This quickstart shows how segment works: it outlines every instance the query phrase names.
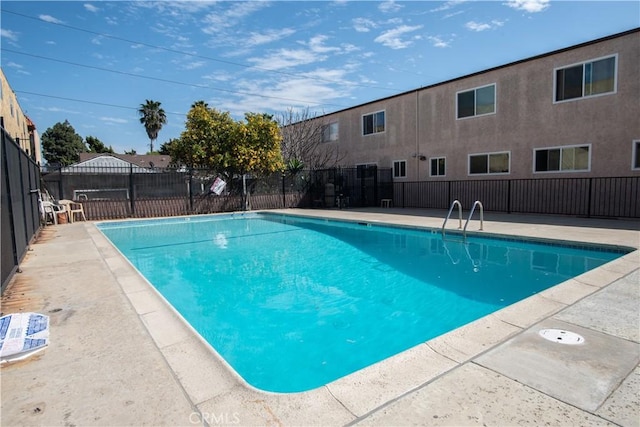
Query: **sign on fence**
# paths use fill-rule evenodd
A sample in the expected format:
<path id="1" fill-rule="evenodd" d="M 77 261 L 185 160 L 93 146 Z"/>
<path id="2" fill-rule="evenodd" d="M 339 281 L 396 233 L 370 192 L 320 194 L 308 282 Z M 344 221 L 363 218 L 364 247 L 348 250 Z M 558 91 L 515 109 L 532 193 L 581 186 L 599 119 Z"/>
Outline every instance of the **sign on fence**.
<path id="1" fill-rule="evenodd" d="M 211 187 L 210 190 L 217 195 L 221 195 L 226 185 L 226 182 L 219 177 L 217 177 Z"/>

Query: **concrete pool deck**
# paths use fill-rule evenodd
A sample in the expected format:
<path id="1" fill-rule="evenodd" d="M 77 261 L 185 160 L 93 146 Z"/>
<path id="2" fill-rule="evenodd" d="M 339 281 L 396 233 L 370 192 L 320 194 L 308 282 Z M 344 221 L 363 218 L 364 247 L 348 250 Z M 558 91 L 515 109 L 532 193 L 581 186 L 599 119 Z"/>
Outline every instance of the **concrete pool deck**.
<path id="1" fill-rule="evenodd" d="M 210 349 L 100 233 L 92 222 L 45 227 L 2 297 L 2 313 L 35 311 L 51 316 L 51 343 L 45 350 L 26 360 L 2 365 L 0 372 L 1 389 L 0 424 L 9 426 L 34 425 L 328 425 L 616 425 L 640 425 L 640 254 L 638 250 L 458 329 L 312 391 L 288 395 L 261 392 L 247 386 Z M 639 221 L 591 219 L 486 213 L 483 233 L 513 235 L 640 248 Z M 446 211 L 391 209 L 347 210 L 282 210 L 286 213 L 439 228 Z M 584 344 L 574 346 L 554 343 L 540 338 L 539 329 L 554 328 L 576 332 L 585 338 Z M 467 231 L 477 230 L 479 224 L 474 219 Z M 458 226 L 451 219 L 447 228 Z"/>

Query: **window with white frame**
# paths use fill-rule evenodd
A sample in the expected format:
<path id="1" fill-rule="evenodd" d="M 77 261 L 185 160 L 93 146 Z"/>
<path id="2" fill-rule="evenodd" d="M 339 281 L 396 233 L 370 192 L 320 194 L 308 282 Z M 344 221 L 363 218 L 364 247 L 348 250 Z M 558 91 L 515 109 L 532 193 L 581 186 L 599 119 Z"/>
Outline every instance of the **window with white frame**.
<path id="1" fill-rule="evenodd" d="M 406 178 L 406 160 L 399 160 L 393 162 L 393 178 Z"/>
<path id="2" fill-rule="evenodd" d="M 338 130 L 339 132 L 338 122 L 333 122 L 326 125 L 322 127 L 322 142 L 333 142 L 338 140 Z"/>
<path id="3" fill-rule="evenodd" d="M 385 131 L 385 111 L 380 111 L 373 113 L 362 116 L 362 129 L 363 135 L 367 135 L 376 133 L 380 133 Z"/>
<path id="4" fill-rule="evenodd" d="M 632 169 L 636 170 L 640 170 L 640 140 L 634 140 L 633 142 Z"/>
<path id="5" fill-rule="evenodd" d="M 547 172 L 563 172 L 586 171 L 590 170 L 590 145 L 581 145 L 579 146 L 573 146 L 553 147 L 534 150 L 534 172 L 538 173 Z"/>
<path id="6" fill-rule="evenodd" d="M 437 176 L 445 176 L 446 174 L 445 166 L 446 166 L 446 157 L 435 157 L 430 159 L 430 176 L 434 177 Z"/>
<path id="7" fill-rule="evenodd" d="M 469 155 L 469 175 L 478 175 L 501 174 L 508 174 L 510 169 L 510 152 L 497 152 L 491 153 L 473 154 Z"/>
<path id="8" fill-rule="evenodd" d="M 491 114 L 495 114 L 495 93 L 496 85 L 492 84 L 487 86 L 477 88 L 457 93 L 457 119 Z"/>
<path id="9" fill-rule="evenodd" d="M 560 68 L 555 70 L 555 96 L 554 101 L 558 102 L 575 99 L 600 95 L 615 92 L 617 84 L 616 79 L 617 59 L 617 55 Z"/>

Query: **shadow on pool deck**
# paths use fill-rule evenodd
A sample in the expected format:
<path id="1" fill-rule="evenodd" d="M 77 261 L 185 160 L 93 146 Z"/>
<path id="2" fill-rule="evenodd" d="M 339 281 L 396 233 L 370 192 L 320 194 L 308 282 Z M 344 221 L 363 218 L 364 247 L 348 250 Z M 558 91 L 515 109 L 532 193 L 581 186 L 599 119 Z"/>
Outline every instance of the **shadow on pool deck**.
<path id="1" fill-rule="evenodd" d="M 1 366 L 1 425 L 274 425 L 511 425 L 518 424 L 585 425 L 598 424 L 639 425 L 640 415 L 638 389 L 640 385 L 640 256 L 637 250 L 625 256 L 440 337 L 312 391 L 289 395 L 260 392 L 244 384 L 113 248 L 91 222 L 45 227 L 2 297 L 2 312 L 35 311 L 51 316 L 51 344 L 46 350 L 24 361 Z M 597 243 L 639 248 L 638 221 L 485 214 L 484 232 Z M 409 209 L 307 210 L 290 209 L 279 212 L 374 222 L 387 222 L 440 229 L 445 212 Z M 545 327 L 573 331 L 585 337 L 585 344 L 574 346 L 545 341 L 537 332 Z M 469 227 L 470 233 L 478 228 L 477 214 Z"/>

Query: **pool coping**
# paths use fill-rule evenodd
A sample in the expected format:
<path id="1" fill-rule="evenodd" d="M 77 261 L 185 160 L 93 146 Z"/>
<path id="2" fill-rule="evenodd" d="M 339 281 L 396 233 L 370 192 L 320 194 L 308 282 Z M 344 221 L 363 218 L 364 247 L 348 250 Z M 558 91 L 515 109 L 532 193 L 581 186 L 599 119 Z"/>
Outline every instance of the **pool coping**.
<path id="1" fill-rule="evenodd" d="M 314 390 L 289 394 L 266 392 L 255 388 L 245 382 L 227 363 L 137 271 L 92 223 L 85 226 L 134 309 L 195 407 L 201 412 L 201 418 L 206 421 L 206 416 L 225 407 L 228 414 L 243 414 L 242 424 L 264 423 L 264 407 L 278 420 L 286 425 L 305 424 L 349 424 L 359 421 L 438 379 L 571 305 L 576 303 L 637 269 L 638 250 L 630 253 L 599 267 L 470 323 Z M 336 219 L 353 221 L 355 216 L 372 215 L 361 211 L 333 211 L 275 210 L 268 213 L 292 214 L 312 218 L 325 217 L 329 214 Z M 389 219 L 387 212 L 369 218 L 372 223 L 400 225 L 397 218 Z M 253 402 L 260 402 L 258 406 L 247 414 L 246 407 Z M 432 226 L 409 224 L 402 225 L 414 228 L 437 228 Z M 635 247 L 627 243 L 612 245 L 627 248 Z M 190 367 L 195 365 L 200 366 L 196 373 Z M 533 240 L 546 239 L 538 236 L 531 236 Z M 482 235 L 504 235 L 491 232 Z M 583 241 L 586 247 L 594 242 Z M 577 241 L 559 239 L 569 243 Z M 214 359 L 207 361 L 213 353 Z"/>

